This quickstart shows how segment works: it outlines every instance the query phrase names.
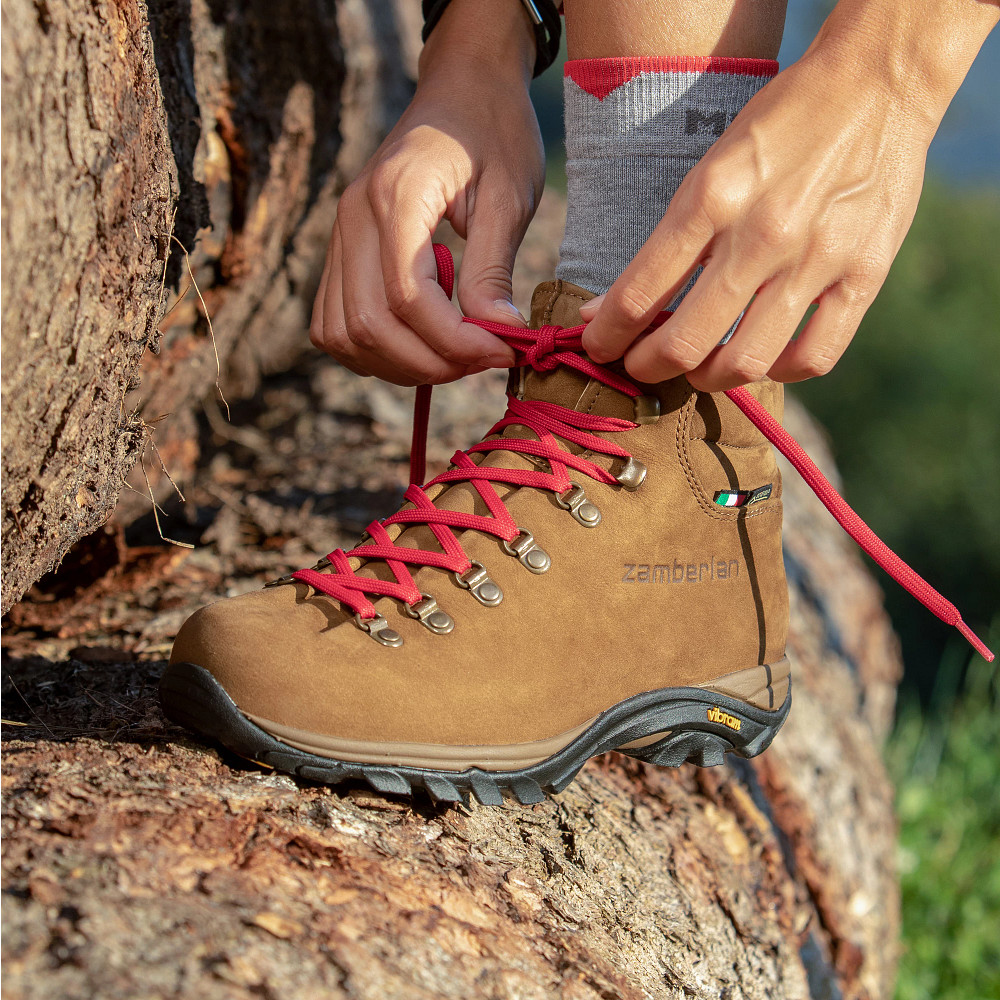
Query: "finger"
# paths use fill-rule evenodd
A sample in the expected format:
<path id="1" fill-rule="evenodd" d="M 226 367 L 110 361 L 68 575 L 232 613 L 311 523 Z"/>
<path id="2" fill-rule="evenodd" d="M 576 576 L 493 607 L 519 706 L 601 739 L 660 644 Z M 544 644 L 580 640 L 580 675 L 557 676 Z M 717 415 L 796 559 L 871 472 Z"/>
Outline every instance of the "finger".
<path id="1" fill-rule="evenodd" d="M 310 331 L 310 337 L 314 345 L 332 357 L 342 366 L 362 377 L 371 377 L 371 372 L 358 362 L 354 355 L 353 346 L 346 334 L 343 318 L 343 311 L 339 292 L 342 269 L 339 228 L 335 222 L 327 252 L 324 270 L 314 303 Z"/>
<path id="2" fill-rule="evenodd" d="M 797 287 L 789 277 L 779 277 L 771 281 L 760 290 L 740 320 L 732 337 L 724 344 L 712 350 L 704 361 L 686 376 L 694 388 L 707 392 L 721 391 L 763 379 L 794 334 L 801 319 L 813 298 L 812 290 Z"/>
<path id="3" fill-rule="evenodd" d="M 664 217 L 635 257 L 604 297 L 583 334 L 584 349 L 596 362 L 605 363 L 622 357 L 626 350 L 683 288 L 697 268 L 714 234 L 713 228 L 702 213 L 695 210 L 687 198 L 675 198 Z M 591 313 L 584 311 L 583 316 L 588 319 Z"/>
<path id="4" fill-rule="evenodd" d="M 326 252 L 324 265 L 319 284 L 313 303 L 309 331 L 310 339 L 314 346 L 321 350 L 325 350 L 324 319 L 324 312 L 328 286 L 335 259 L 339 269 L 339 253 L 335 254 L 335 248 L 339 238 L 335 224 Z"/>
<path id="5" fill-rule="evenodd" d="M 371 374 L 349 357 L 351 345 L 343 326 L 343 318 L 339 295 L 339 285 L 341 270 L 340 241 L 339 229 L 335 223 L 327 249 L 324 268 L 313 306 L 310 327 L 310 338 L 314 346 L 336 359 L 340 364 L 356 374 L 366 377 Z M 339 343 L 335 332 L 339 322 L 340 330 Z"/>
<path id="6" fill-rule="evenodd" d="M 375 355 L 354 344 L 347 335 L 342 298 L 342 239 L 338 222 L 336 223 L 328 252 L 329 266 L 324 275 L 325 282 L 321 303 L 318 296 L 314 308 L 314 315 L 311 336 L 317 345 L 347 369 L 363 377 L 376 376 L 386 381 L 409 386 L 419 384 L 416 378 L 404 375 Z M 317 337 L 316 331 L 317 323 L 321 329 Z"/>
<path id="7" fill-rule="evenodd" d="M 783 382 L 797 382 L 827 374 L 835 365 L 851 342 L 869 305 L 874 296 L 858 294 L 842 281 L 826 290 L 820 297 L 818 307 L 798 337 L 787 345 L 770 368 L 769 375 L 773 380 Z"/>
<path id="8" fill-rule="evenodd" d="M 380 263 L 379 241 L 375 227 L 370 224 L 366 226 L 351 225 L 353 239 L 342 243 L 342 282 L 339 289 L 346 333 L 354 349 L 349 352 L 374 374 L 400 384 L 440 383 L 455 380 L 464 374 L 465 366 L 443 358 L 392 313 L 387 302 Z"/>
<path id="9" fill-rule="evenodd" d="M 438 356 L 453 365 L 480 365 L 488 367 L 508 367 L 513 363 L 514 353 L 503 341 L 474 324 L 464 323 L 460 313 L 450 302 L 437 281 L 437 272 L 432 243 L 433 230 L 444 215 L 444 204 L 437 219 L 426 209 L 422 215 L 411 209 L 401 211 L 399 205 L 421 205 L 423 190 L 398 189 L 388 198 L 382 187 L 370 187 L 370 198 L 378 232 L 377 238 L 384 299 L 396 323 L 412 331 Z"/>
<path id="10" fill-rule="evenodd" d="M 762 265 L 756 273 L 748 267 L 735 264 L 728 253 L 710 260 L 691 289 L 669 319 L 652 333 L 635 344 L 625 355 L 626 370 L 639 380 L 650 383 L 660 382 L 695 370 L 727 334 L 768 274 Z"/>
<path id="11" fill-rule="evenodd" d="M 468 224 L 467 243 L 459 276 L 458 297 L 463 312 L 468 316 L 524 327 L 528 324 L 512 302 L 512 275 L 515 257 L 529 223 L 531 214 L 513 193 L 504 193 L 495 186 L 486 188 L 481 184 Z"/>

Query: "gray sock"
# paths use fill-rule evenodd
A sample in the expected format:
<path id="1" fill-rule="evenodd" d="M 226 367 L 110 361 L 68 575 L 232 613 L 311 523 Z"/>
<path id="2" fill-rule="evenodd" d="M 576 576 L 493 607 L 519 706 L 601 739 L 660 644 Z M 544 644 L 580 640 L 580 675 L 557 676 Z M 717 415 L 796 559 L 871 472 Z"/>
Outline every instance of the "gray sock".
<path id="1" fill-rule="evenodd" d="M 706 57 L 627 57 L 567 61 L 564 79 L 568 201 L 566 229 L 555 276 L 597 293 L 608 291 L 660 221 L 682 180 L 750 99 L 777 71 L 777 64 L 771 60 Z"/>

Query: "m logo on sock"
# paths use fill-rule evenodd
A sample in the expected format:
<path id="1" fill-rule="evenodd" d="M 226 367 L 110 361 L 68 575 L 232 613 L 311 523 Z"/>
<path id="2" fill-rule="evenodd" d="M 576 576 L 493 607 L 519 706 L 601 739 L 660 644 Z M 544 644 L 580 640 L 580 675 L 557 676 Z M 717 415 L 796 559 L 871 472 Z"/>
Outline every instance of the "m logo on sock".
<path id="1" fill-rule="evenodd" d="M 687 108 L 685 112 L 685 135 L 711 134 L 717 137 L 722 135 L 729 123 L 729 118 L 725 111 L 720 109 L 713 112 L 707 113 L 695 108 Z"/>

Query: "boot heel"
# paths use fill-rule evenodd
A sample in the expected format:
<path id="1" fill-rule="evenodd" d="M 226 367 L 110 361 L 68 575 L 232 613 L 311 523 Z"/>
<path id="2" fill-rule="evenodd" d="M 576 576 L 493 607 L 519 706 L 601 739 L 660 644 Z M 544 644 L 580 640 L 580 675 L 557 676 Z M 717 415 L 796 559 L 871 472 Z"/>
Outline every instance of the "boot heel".
<path id="1" fill-rule="evenodd" d="M 666 705 L 651 706 L 648 711 L 649 735 L 618 746 L 618 751 L 657 766 L 675 767 L 687 762 L 702 766 L 712 766 L 724 763 L 725 754 L 732 752 L 743 758 L 751 758 L 763 752 L 773 740 L 790 710 L 791 690 L 788 686 L 782 706 L 774 710 L 766 710 L 717 692 L 710 693 L 699 689 L 686 689 L 689 696 L 671 699 L 668 712 L 670 719 L 669 731 L 663 724 Z M 674 695 L 684 689 L 674 689 Z"/>

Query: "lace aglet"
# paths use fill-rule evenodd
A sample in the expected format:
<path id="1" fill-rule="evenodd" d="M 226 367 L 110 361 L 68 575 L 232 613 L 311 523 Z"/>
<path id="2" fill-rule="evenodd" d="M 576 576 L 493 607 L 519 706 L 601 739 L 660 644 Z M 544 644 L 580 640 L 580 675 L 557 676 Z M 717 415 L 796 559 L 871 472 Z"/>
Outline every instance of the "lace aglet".
<path id="1" fill-rule="evenodd" d="M 991 663 L 995 660 L 995 655 L 985 644 L 969 627 L 960 617 L 955 626 L 973 647 L 987 662 Z"/>

